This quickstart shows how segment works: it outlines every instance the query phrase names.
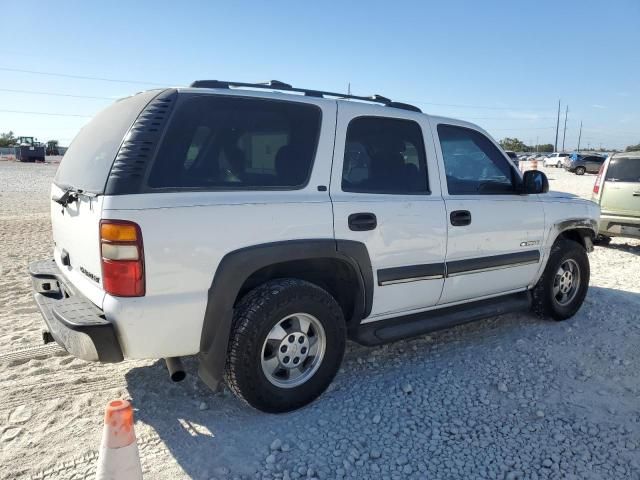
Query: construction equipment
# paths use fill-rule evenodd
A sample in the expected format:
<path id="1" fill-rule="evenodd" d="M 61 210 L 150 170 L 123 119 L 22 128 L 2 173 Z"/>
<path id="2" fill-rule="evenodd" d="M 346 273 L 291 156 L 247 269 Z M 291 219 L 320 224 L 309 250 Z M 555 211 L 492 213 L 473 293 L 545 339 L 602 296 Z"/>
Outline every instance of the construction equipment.
<path id="1" fill-rule="evenodd" d="M 15 152 L 16 160 L 22 162 L 45 162 L 45 146 L 39 142 L 33 137 L 26 137 L 22 136 L 16 138 Z"/>

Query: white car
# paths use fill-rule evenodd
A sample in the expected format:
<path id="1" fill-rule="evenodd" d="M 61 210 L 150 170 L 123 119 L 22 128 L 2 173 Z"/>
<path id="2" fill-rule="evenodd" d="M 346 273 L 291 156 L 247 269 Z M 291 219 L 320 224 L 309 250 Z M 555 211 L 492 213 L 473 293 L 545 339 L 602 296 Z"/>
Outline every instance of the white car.
<path id="1" fill-rule="evenodd" d="M 82 129 L 63 158 L 50 191 L 54 247 L 53 259 L 30 264 L 36 300 L 45 321 L 45 341 L 55 340 L 76 357 L 98 362 L 165 358 L 174 379 L 184 377 L 178 357 L 198 354 L 200 377 L 213 389 L 223 380 L 245 402 L 268 413 L 287 411 L 308 404 L 326 389 L 340 367 L 347 338 L 370 346 L 514 310 L 529 309 L 559 321 L 574 316 L 586 296 L 590 273 L 587 252 L 591 251 L 600 213 L 597 205 L 568 194 L 550 193 L 543 171 L 520 172 L 486 131 L 469 122 L 424 114 L 417 108 L 378 96 L 362 97 L 294 88 L 284 83 L 252 84 L 199 80 L 190 87 L 147 91 L 114 103 Z"/>
<path id="2" fill-rule="evenodd" d="M 564 165 L 564 161 L 571 155 L 568 153 L 564 153 L 554 152 L 549 156 L 544 159 L 544 167 L 551 167 L 562 168 Z"/>

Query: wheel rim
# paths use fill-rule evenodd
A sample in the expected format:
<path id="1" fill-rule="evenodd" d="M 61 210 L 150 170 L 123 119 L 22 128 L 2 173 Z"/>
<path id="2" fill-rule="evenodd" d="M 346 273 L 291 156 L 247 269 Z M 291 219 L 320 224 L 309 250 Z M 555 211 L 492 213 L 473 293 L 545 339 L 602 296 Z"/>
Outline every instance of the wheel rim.
<path id="1" fill-rule="evenodd" d="M 316 317 L 306 313 L 296 313 L 283 318 L 275 324 L 268 334 L 263 344 L 261 354 L 261 366 L 264 374 L 271 384 L 281 388 L 293 388 L 303 384 L 313 376 L 321 365 L 326 349 L 326 336 L 323 326 Z"/>
<path id="2" fill-rule="evenodd" d="M 580 270 L 576 261 L 572 259 L 567 259 L 561 264 L 554 277 L 553 290 L 554 301 L 561 306 L 565 306 L 571 302 L 576 297 L 580 284 Z"/>

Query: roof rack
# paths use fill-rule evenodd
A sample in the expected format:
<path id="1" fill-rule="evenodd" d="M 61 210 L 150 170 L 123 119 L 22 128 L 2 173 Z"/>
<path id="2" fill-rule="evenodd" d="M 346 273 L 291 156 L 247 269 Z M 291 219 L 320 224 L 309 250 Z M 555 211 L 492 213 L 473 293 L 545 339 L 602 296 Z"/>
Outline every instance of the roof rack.
<path id="1" fill-rule="evenodd" d="M 422 112 L 418 107 L 408 104 L 399 102 L 395 102 L 390 99 L 380 95 L 365 96 L 361 96 L 310 89 L 296 88 L 291 85 L 277 80 L 273 80 L 262 83 L 250 83 L 229 81 L 211 80 L 196 80 L 189 87 L 196 88 L 211 88 L 228 89 L 231 87 L 243 87 L 274 90 L 303 93 L 306 96 L 321 98 L 332 97 L 340 99 L 348 99 L 378 103 L 390 107 L 402 109 L 417 112 Z"/>

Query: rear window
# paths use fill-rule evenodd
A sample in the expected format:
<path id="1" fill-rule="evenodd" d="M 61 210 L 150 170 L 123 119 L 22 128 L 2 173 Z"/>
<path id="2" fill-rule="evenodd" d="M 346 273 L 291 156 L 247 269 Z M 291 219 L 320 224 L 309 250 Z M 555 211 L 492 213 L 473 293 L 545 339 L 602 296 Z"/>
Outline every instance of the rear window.
<path id="1" fill-rule="evenodd" d="M 107 179 L 114 160 L 125 135 L 141 111 L 161 91 L 153 90 L 120 100 L 99 113 L 86 125 L 82 128 L 69 147 L 64 156 L 58 169 L 54 182 L 61 187 L 71 187 L 93 193 L 103 193 Z"/>
<path id="2" fill-rule="evenodd" d="M 640 158 L 621 157 L 617 158 L 614 157 L 610 162 L 608 169 L 607 168 L 606 180 L 614 182 L 640 182 Z"/>
<path id="3" fill-rule="evenodd" d="M 152 188 L 225 190 L 242 189 L 290 189 L 303 187 L 308 181 L 319 137 L 321 118 L 321 112 L 318 107 L 301 103 L 245 98 L 202 95 L 187 99 L 179 105 L 163 140 L 148 180 L 148 186 Z"/>

